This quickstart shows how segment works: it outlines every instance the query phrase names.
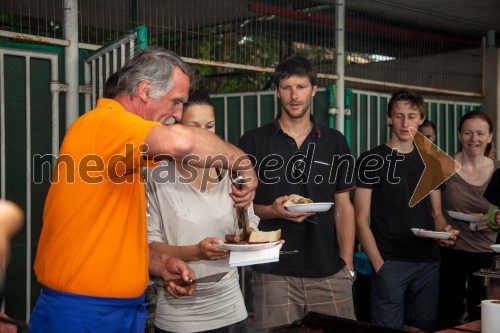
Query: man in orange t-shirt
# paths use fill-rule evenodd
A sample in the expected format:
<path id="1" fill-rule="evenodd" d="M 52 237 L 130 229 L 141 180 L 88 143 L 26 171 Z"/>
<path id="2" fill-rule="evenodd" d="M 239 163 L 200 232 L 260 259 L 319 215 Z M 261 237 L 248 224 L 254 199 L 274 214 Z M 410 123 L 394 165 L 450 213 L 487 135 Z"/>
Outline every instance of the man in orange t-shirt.
<path id="1" fill-rule="evenodd" d="M 252 202 L 257 181 L 249 160 L 242 151 L 205 130 L 180 125 L 162 126 L 171 117 L 180 120 L 183 106 L 188 96 L 192 69 L 175 54 L 162 48 L 151 47 L 134 56 L 113 78 L 113 99 L 100 98 L 96 108 L 75 121 L 64 138 L 45 205 L 43 226 L 34 267 L 37 278 L 43 287 L 31 317 L 32 332 L 139 332 L 143 330 L 147 313 L 143 301 L 149 277 L 147 273 L 168 280 L 176 278 L 187 280 L 194 278 L 194 273 L 180 260 L 162 253 L 148 252 L 146 229 L 146 207 L 144 187 L 140 172 L 148 157 L 181 159 L 189 155 L 192 165 L 221 167 L 240 173 L 249 181 L 240 189 L 234 187 L 231 195 L 237 207 L 246 207 Z M 171 282 L 166 289 L 174 296 L 191 295 L 195 286 L 181 287 Z"/>

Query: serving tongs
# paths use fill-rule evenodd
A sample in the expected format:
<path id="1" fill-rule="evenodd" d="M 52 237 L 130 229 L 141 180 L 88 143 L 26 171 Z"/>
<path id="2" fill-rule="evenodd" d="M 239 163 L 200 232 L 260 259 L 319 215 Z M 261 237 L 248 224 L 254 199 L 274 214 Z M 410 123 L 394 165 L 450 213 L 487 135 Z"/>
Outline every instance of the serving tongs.
<path id="1" fill-rule="evenodd" d="M 240 237 L 240 241 L 245 242 L 249 239 L 251 231 L 250 231 L 248 215 L 247 209 L 242 207 L 237 207 L 236 210 L 237 219 L 238 223 L 238 227 L 242 230 L 242 232 L 239 237 Z M 232 183 L 239 189 L 243 188 L 242 187 L 243 181 L 243 177 L 240 175 L 236 176 L 238 177 L 232 178 Z"/>

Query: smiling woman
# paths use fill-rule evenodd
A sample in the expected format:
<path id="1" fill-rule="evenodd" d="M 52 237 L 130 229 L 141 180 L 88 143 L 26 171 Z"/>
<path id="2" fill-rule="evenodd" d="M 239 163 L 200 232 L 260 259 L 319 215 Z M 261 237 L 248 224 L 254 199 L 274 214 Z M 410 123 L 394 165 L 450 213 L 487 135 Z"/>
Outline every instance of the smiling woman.
<path id="1" fill-rule="evenodd" d="M 459 137 L 462 147 L 462 151 L 456 154 L 455 157 L 462 166 L 460 170 L 462 177 L 469 183 L 478 185 L 484 183 L 485 179 L 489 179 L 493 171 L 493 165 L 492 161 L 485 153 L 493 138 L 493 127 L 490 118 L 484 113 L 477 111 L 472 111 L 465 115 L 462 119 L 459 126 Z"/>
<path id="2" fill-rule="evenodd" d="M 474 230 L 470 229 L 468 223 L 446 213 L 445 216 L 449 224 L 454 228 L 461 231 L 454 248 L 442 249 L 440 292 L 440 304 L 438 317 L 441 321 L 441 327 L 449 327 L 457 325 L 463 313 L 463 301 L 465 297 L 467 304 L 467 315 L 469 320 L 477 320 L 480 316 L 479 303 L 486 297 L 481 278 L 473 276 L 472 273 L 481 269 L 490 267 L 491 261 L 494 254 L 491 250 L 490 245 L 495 243 L 498 233 L 491 229 L 484 219 L 476 225 Z M 472 111 L 463 116 L 459 124 L 458 131 L 462 150 L 456 153 L 454 157 L 461 165 L 460 171 L 447 180 L 442 189 L 442 199 L 443 211 L 457 212 L 467 214 L 486 214 L 488 210 L 488 203 L 483 194 L 494 171 L 500 168 L 500 162 L 485 156 L 485 150 L 492 140 L 493 136 L 493 126 L 491 120 L 484 112 Z"/>

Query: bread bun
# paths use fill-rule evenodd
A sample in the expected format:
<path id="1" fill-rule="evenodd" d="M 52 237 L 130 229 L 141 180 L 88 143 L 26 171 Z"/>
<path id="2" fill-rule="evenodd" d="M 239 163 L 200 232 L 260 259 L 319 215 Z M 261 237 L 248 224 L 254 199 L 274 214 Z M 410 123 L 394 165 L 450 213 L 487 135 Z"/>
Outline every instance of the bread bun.
<path id="1" fill-rule="evenodd" d="M 281 237 L 281 229 L 279 229 L 275 231 L 253 231 L 250 235 L 248 243 L 250 244 L 261 243 L 266 243 L 278 241 Z"/>
<path id="2" fill-rule="evenodd" d="M 289 200 L 285 201 L 285 203 L 283 204 L 285 207 L 291 205 L 298 204 L 302 204 L 313 203 L 313 200 L 309 199 L 297 194 L 290 194 L 289 196 Z"/>

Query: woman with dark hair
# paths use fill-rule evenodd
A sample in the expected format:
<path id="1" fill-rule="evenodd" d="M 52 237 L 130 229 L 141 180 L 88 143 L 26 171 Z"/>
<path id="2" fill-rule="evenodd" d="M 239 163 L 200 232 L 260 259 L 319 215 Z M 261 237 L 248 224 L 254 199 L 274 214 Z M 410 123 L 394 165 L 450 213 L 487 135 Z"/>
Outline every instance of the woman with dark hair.
<path id="1" fill-rule="evenodd" d="M 464 313 L 464 298 L 466 302 L 467 320 L 472 321 L 480 318 L 480 311 L 479 304 L 485 297 L 485 290 L 482 283 L 482 278 L 473 276 L 473 272 L 490 267 L 494 254 L 489 246 L 495 243 L 498 234 L 490 227 L 484 217 L 477 225 L 449 217 L 448 210 L 468 214 L 488 214 L 488 201 L 482 196 L 495 170 L 500 168 L 500 161 L 494 161 L 485 155 L 485 149 L 491 143 L 493 136 L 493 127 L 491 119 L 484 113 L 479 111 L 472 111 L 467 113 L 461 118 L 458 129 L 458 134 L 462 149 L 454 155 L 454 159 L 461 165 L 461 169 L 446 181 L 442 190 L 442 203 L 445 216 L 449 224 L 455 229 L 460 230 L 460 234 L 453 248 L 442 248 L 439 313 L 438 318 L 442 327 L 450 327 L 458 325 Z"/>
<path id="2" fill-rule="evenodd" d="M 173 332 L 198 332 L 207 331 L 220 333 L 245 331 L 247 312 L 240 288 L 237 267 L 229 267 L 229 252 L 217 245 L 232 236 L 239 233 L 236 214 L 230 194 L 231 190 L 230 174 L 217 168 L 198 168 L 185 161 L 181 163 L 177 161 L 162 160 L 156 168 L 147 170 L 147 194 L 148 212 L 147 225 L 149 245 L 151 249 L 173 255 L 187 262 L 198 277 L 227 272 L 219 282 L 199 283 L 193 295 L 180 298 L 175 298 L 166 293 L 164 289 L 156 287 L 158 295 L 154 324 L 156 333 Z M 189 93 L 188 101 L 184 105 L 182 118 L 179 123 L 186 126 L 201 128 L 215 133 L 215 118 L 213 105 L 208 94 L 199 91 Z M 259 219 L 254 213 L 252 204 L 248 210 L 250 226 L 257 230 Z"/>
<path id="3" fill-rule="evenodd" d="M 418 131 L 421 133 L 428 139 L 432 142 L 435 143 L 437 139 L 437 130 L 436 125 L 432 122 L 426 119 L 425 119 L 422 124 L 418 127 Z"/>

